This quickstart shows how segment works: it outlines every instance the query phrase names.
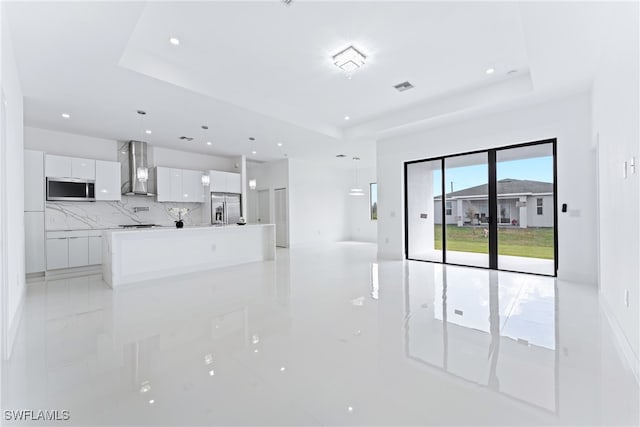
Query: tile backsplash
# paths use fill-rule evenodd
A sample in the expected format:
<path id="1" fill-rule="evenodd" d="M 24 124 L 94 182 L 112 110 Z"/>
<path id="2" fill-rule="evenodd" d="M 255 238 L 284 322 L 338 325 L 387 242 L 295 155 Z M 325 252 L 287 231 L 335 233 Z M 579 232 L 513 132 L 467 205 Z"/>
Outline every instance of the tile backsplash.
<path id="1" fill-rule="evenodd" d="M 182 218 L 187 225 L 196 225 L 208 223 L 205 203 L 157 203 L 153 197 L 135 196 L 123 196 L 121 201 L 73 202 L 46 202 L 46 231 L 57 230 L 100 229 L 117 227 L 121 225 L 125 225 L 145 223 L 172 226 L 178 218 L 171 210 L 171 208 L 185 208 L 190 211 Z"/>

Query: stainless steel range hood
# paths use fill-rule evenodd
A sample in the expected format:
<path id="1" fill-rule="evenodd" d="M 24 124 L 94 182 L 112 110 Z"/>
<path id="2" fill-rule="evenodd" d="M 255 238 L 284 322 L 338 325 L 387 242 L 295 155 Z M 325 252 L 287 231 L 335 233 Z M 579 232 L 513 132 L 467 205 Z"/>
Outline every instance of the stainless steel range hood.
<path id="1" fill-rule="evenodd" d="M 132 140 L 128 142 L 128 150 L 121 153 L 128 153 L 128 168 L 123 167 L 123 182 L 122 195 L 129 195 L 156 196 L 149 189 L 149 183 L 151 176 L 151 171 L 147 159 L 148 151 L 146 142 L 142 141 L 136 141 Z"/>

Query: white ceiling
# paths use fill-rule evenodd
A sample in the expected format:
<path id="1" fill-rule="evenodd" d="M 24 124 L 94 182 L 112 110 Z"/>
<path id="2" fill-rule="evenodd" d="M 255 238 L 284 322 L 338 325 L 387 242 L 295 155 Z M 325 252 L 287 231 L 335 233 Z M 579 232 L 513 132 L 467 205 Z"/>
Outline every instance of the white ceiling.
<path id="1" fill-rule="evenodd" d="M 25 124 L 34 126 L 120 140 L 145 138 L 150 144 L 212 154 L 245 155 L 254 160 L 270 160 L 284 157 L 333 157 L 339 153 L 362 156 L 364 165 L 375 161 L 375 139 L 486 110 L 532 102 L 587 88 L 591 81 L 607 26 L 607 14 L 612 3 L 420 2 L 319 2 L 296 0 L 288 8 L 278 0 L 253 2 L 102 2 L 8 3 L 7 9 L 25 100 Z M 368 56 L 367 64 L 349 80 L 331 62 L 331 56 L 352 43 Z M 152 135 L 141 135 L 137 109 L 147 110 L 143 128 L 152 130 Z M 399 94 L 392 86 L 408 79 L 416 88 Z M 208 125 L 212 146 L 205 145 L 202 124 Z M 181 134 L 197 138 L 189 144 L 178 140 Z M 180 38 L 180 47 L 168 44 L 171 35 Z M 61 119 L 61 112 L 71 113 L 71 119 Z M 487 67 L 497 71 L 487 76 Z"/>

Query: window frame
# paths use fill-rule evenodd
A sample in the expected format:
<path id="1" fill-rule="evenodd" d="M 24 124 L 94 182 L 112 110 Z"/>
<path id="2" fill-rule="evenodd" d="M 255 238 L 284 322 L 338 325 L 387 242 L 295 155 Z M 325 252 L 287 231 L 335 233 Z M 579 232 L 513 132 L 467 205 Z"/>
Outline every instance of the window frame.
<path id="1" fill-rule="evenodd" d="M 370 221 L 376 221 L 378 220 L 377 201 L 378 196 L 377 187 L 377 182 L 373 182 L 369 183 L 369 217 Z M 375 217 L 374 219 L 373 197 L 373 187 L 375 184 L 376 206 L 375 213 Z"/>
<path id="2" fill-rule="evenodd" d="M 543 203 L 544 198 L 538 197 L 536 199 L 536 207 L 537 215 L 544 215 L 544 201 Z"/>

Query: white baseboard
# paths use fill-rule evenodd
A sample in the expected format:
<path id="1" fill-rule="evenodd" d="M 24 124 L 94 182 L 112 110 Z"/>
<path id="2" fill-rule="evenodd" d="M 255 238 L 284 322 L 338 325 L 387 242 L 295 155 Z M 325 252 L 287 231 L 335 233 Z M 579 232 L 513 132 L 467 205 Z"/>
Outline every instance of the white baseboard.
<path id="1" fill-rule="evenodd" d="M 51 280 L 60 279 L 70 278 L 87 275 L 102 274 L 102 264 L 92 266 L 84 267 L 69 268 L 54 270 L 50 270 L 46 271 L 45 276 L 47 280 Z"/>
<path id="2" fill-rule="evenodd" d="M 640 386 L 640 361 L 638 357 L 634 352 L 615 315 L 611 307 L 601 292 L 599 298 L 602 312 L 610 327 L 613 334 L 613 338 L 618 352 L 622 359 L 627 365 L 630 370 L 633 374 L 638 385 Z"/>

